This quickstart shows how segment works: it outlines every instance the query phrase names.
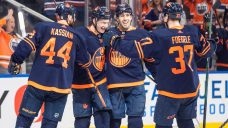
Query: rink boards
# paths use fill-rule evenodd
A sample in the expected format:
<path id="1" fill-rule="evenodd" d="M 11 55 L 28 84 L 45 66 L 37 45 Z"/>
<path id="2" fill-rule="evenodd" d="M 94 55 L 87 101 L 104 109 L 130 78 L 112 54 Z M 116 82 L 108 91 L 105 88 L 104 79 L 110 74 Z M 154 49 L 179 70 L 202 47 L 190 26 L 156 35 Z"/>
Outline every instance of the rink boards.
<path id="1" fill-rule="evenodd" d="M 14 127 L 16 120 L 17 111 L 18 111 L 22 96 L 27 83 L 28 75 L 20 75 L 16 77 L 13 77 L 9 75 L 1 75 L 0 78 L 0 128 L 10 128 Z M 207 122 L 207 128 L 218 128 L 228 117 L 228 72 L 211 72 L 209 76 L 208 89 Z M 155 88 L 155 84 L 148 78 L 146 77 L 145 81 L 146 97 L 146 104 L 145 113 L 143 119 L 145 128 L 153 128 L 154 126 L 153 118 L 156 99 L 157 99 L 157 93 Z M 70 93 L 68 100 L 64 113 L 62 121 L 57 128 L 73 128 L 74 119 L 73 115 L 72 100 L 72 96 Z M 203 122 L 204 97 L 205 79 L 206 75 L 203 73 L 199 73 L 201 85 L 200 96 L 198 101 L 197 112 L 198 116 L 197 120 L 201 123 Z M 32 128 L 36 128 L 40 126 L 40 122 L 42 118 L 41 113 L 35 120 L 35 123 L 33 123 Z M 126 128 L 127 122 L 126 118 L 122 122 L 124 128 Z M 197 126 L 197 121 L 194 119 L 194 121 Z M 174 127 L 176 124 L 174 121 Z M 224 128 L 228 128 L 228 125 Z M 93 125 L 93 120 L 92 123 Z"/>

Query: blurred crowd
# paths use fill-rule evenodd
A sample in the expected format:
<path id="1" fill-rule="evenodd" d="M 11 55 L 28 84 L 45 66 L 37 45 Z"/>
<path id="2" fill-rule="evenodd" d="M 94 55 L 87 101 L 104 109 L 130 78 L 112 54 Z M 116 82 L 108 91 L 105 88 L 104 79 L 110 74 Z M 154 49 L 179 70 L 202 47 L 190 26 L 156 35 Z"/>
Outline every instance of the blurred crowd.
<path id="1" fill-rule="evenodd" d="M 209 61 L 210 63 L 209 68 L 210 70 L 227 71 L 228 69 L 228 4 L 228 0 L 168 0 L 178 2 L 183 7 L 184 13 L 182 14 L 181 23 L 183 25 L 187 25 L 191 24 L 195 25 L 199 28 L 206 38 L 214 39 L 217 43 L 217 50 L 214 56 Z M 18 14 L 13 12 L 18 11 L 13 5 L 8 3 L 3 0 L 0 0 L 1 4 L 0 5 L 0 74 L 4 74 L 8 73 L 7 68 L 9 62 L 10 56 L 13 52 L 17 45 L 20 41 L 21 36 L 18 34 L 20 30 L 19 25 L 18 27 L 19 22 L 17 18 Z M 98 6 L 105 6 L 105 0 L 90 0 L 87 4 L 85 0 L 20 0 L 16 0 L 16 1 L 53 20 L 55 20 L 55 9 L 57 4 L 64 3 L 68 3 L 76 7 L 77 17 L 77 22 L 74 27 L 85 25 L 85 18 L 89 18 L 85 12 L 87 5 L 90 11 Z M 149 31 L 166 27 L 163 21 L 163 7 L 167 1 L 163 0 L 141 0 L 141 8 L 140 15 L 134 15 L 140 20 L 135 21 L 137 26 L 145 29 Z M 31 32 L 34 24 L 41 21 L 40 19 L 30 16 L 32 15 L 24 11 L 25 27 L 27 33 Z M 207 61 L 206 58 L 196 60 L 198 67 L 198 71 L 205 71 Z M 111 11 L 115 9 L 117 3 L 123 2 L 120 0 L 109 0 L 110 9 Z M 26 61 L 26 69 L 25 73 L 29 73 L 32 63 L 33 56 L 29 58 L 31 59 Z M 213 12 L 212 19 L 210 13 Z"/>

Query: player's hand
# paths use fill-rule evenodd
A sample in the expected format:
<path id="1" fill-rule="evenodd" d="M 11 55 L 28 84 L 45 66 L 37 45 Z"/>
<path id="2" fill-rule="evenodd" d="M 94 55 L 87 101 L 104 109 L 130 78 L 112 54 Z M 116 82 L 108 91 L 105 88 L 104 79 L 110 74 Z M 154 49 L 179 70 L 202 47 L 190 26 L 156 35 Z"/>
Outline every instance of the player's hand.
<path id="1" fill-rule="evenodd" d="M 103 42 L 105 47 L 112 45 L 111 43 L 116 40 L 119 36 L 113 32 L 111 31 L 107 31 L 109 32 L 105 32 L 102 37 L 103 38 Z"/>
<path id="2" fill-rule="evenodd" d="M 8 10 L 7 19 L 11 19 L 9 18 L 13 17 L 13 9 L 10 9 Z"/>
<path id="3" fill-rule="evenodd" d="M 8 66 L 8 71 L 11 75 L 15 75 L 19 74 L 21 69 L 21 65 L 16 63 L 11 60 L 10 61 L 10 62 Z"/>

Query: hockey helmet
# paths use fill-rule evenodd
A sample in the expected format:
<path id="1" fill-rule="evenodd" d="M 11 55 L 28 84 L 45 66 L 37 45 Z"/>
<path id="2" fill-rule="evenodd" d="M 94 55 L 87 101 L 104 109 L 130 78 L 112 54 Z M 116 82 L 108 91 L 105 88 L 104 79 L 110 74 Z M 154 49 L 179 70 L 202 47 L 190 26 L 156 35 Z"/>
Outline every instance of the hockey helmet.
<path id="1" fill-rule="evenodd" d="M 120 17 L 118 16 L 121 15 L 123 13 L 130 13 L 132 16 L 133 12 L 131 8 L 127 3 L 122 3 L 124 4 L 119 4 L 116 9 L 115 14 L 116 12 L 116 17 Z"/>
<path id="2" fill-rule="evenodd" d="M 76 11 L 74 7 L 72 6 L 66 7 L 68 6 L 66 6 L 62 3 L 60 4 L 56 7 L 56 12 L 55 13 L 60 16 L 61 19 L 63 20 L 67 20 L 68 15 L 71 15 L 74 19 L 76 15 Z"/>
<path id="3" fill-rule="evenodd" d="M 163 13 L 165 16 L 167 13 L 170 19 L 180 20 L 181 18 L 181 16 L 183 12 L 181 5 L 175 2 L 168 2 L 164 8 L 163 9 Z"/>
<path id="4" fill-rule="evenodd" d="M 97 18 L 97 20 L 102 19 L 110 19 L 111 17 L 110 11 L 105 7 L 103 5 L 102 7 L 98 7 L 98 8 L 93 10 L 92 13 L 92 18 Z"/>

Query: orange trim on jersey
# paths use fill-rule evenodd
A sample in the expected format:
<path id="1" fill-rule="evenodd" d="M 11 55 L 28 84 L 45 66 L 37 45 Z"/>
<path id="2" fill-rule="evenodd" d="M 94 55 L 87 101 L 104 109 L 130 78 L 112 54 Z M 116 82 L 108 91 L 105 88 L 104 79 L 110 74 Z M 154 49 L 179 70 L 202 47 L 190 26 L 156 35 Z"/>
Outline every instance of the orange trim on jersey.
<path id="1" fill-rule="evenodd" d="M 81 64 L 81 67 L 85 68 L 89 67 L 92 62 L 91 57 L 91 56 L 88 52 L 89 57 L 90 57 L 88 62 L 84 64 Z M 80 65 L 80 64 L 79 63 L 79 65 Z"/>
<path id="2" fill-rule="evenodd" d="M 2 18 L 1 20 L 0 18 L 0 27 L 1 27 L 6 24 L 7 21 L 6 18 Z"/>
<path id="3" fill-rule="evenodd" d="M 216 66 L 227 67 L 228 67 L 228 64 L 222 63 L 216 63 Z"/>
<path id="4" fill-rule="evenodd" d="M 23 39 L 26 43 L 28 43 L 29 44 L 33 51 L 37 50 L 36 49 L 34 44 L 31 40 L 26 37 Z"/>
<path id="5" fill-rule="evenodd" d="M 4 60 L 0 60 L 0 66 L 6 69 L 8 68 L 9 62 L 9 61 Z"/>
<path id="6" fill-rule="evenodd" d="M 47 91 L 53 91 L 59 93 L 67 94 L 71 93 L 71 89 L 62 89 L 54 87 L 51 87 L 39 84 L 33 81 L 28 81 L 28 85 L 30 85 L 36 88 Z"/>
<path id="7" fill-rule="evenodd" d="M 150 44 L 153 44 L 153 40 L 149 37 L 147 37 L 143 39 L 140 41 L 145 40 L 149 40 L 147 42 L 141 43 L 141 47 L 142 46 Z"/>
<path id="8" fill-rule="evenodd" d="M 174 27 L 170 27 L 170 29 L 183 29 L 185 27 L 183 26 L 172 26 Z"/>
<path id="9" fill-rule="evenodd" d="M 72 88 L 75 89 L 82 89 L 91 88 L 95 86 L 92 84 L 72 84 Z M 96 86 L 98 86 L 105 83 L 106 81 L 107 83 L 107 78 L 105 78 L 101 80 L 97 82 L 96 81 Z"/>
<path id="10" fill-rule="evenodd" d="M 113 84 L 109 84 L 108 86 L 108 89 L 113 88 L 126 87 L 136 86 L 143 85 L 144 84 L 144 80 L 136 82 L 123 83 Z"/>
<path id="11" fill-rule="evenodd" d="M 144 54 L 142 48 L 140 44 L 137 45 L 139 45 L 139 49 L 141 53 L 142 59 L 144 58 Z"/>
<path id="12" fill-rule="evenodd" d="M 135 41 L 136 48 L 138 52 L 140 58 L 142 59 L 142 55 L 139 48 L 139 43 Z"/>
<path id="13" fill-rule="evenodd" d="M 195 97 L 198 93 L 199 87 L 200 89 L 200 84 L 199 84 L 195 92 L 191 93 L 181 94 L 177 94 L 165 91 L 162 91 L 158 90 L 158 94 L 163 95 L 168 97 L 180 99 L 181 98 L 186 98 Z"/>

